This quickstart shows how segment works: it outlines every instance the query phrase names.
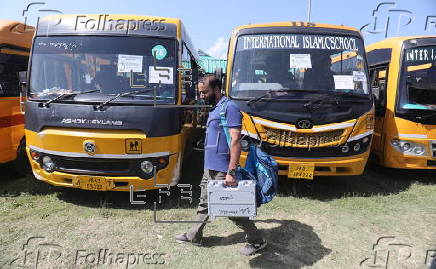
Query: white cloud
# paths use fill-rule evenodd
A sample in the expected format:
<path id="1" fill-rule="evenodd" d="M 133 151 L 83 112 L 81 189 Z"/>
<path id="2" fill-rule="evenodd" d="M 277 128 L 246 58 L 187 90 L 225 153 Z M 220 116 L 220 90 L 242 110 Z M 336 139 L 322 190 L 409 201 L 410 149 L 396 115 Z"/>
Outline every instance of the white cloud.
<path id="1" fill-rule="evenodd" d="M 209 54 L 209 55 L 215 58 L 221 59 L 225 59 L 227 58 L 227 54 L 228 44 L 225 39 L 226 38 L 221 37 L 219 38 L 218 38 L 214 45 L 205 52 Z"/>

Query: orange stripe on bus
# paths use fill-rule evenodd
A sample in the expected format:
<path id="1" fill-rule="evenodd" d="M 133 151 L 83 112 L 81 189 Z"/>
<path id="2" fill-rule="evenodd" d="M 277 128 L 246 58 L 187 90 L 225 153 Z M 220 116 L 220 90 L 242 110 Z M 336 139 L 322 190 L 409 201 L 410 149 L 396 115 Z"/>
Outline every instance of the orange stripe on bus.
<path id="1" fill-rule="evenodd" d="M 22 114 L 17 114 L 15 115 L 8 116 L 2 117 L 0 117 L 0 128 L 12 127 L 13 126 L 17 125 L 24 124 L 24 115 Z"/>

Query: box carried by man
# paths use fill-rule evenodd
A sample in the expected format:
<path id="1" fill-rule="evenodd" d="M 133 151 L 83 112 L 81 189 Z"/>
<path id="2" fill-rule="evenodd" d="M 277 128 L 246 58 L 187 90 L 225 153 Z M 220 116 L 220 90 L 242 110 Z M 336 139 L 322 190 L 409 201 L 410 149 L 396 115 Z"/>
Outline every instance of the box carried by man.
<path id="1" fill-rule="evenodd" d="M 253 220 L 257 213 L 256 198 L 256 181 L 250 180 L 242 180 L 238 181 L 238 185 L 234 187 L 228 187 L 223 184 L 224 180 L 210 180 L 207 185 L 208 199 L 208 213 L 213 221 L 216 217 L 248 217 Z"/>

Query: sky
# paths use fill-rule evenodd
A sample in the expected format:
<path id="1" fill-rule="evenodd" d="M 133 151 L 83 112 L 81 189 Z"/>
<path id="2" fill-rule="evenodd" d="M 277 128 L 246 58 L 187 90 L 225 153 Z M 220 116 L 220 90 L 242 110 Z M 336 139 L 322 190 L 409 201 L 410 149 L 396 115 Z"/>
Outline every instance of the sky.
<path id="1" fill-rule="evenodd" d="M 38 17 L 54 14 L 43 10 L 58 10 L 65 14 L 121 14 L 148 15 L 179 18 L 183 21 L 196 47 L 218 58 L 224 58 L 227 51 L 227 42 L 233 29 L 241 25 L 257 23 L 285 21 L 308 21 L 308 0 L 220 0 L 216 1 L 206 0 L 201 1 L 197 0 L 159 0 L 155 1 L 143 0 L 41 0 L 34 1 L 24 0 L 0 0 L 0 19 L 6 19 L 24 22 L 23 10 L 32 2 L 42 2 L 46 4 L 35 5 L 26 13 L 28 24 L 35 24 Z M 362 33 L 365 39 L 365 44 L 371 44 L 387 37 L 411 35 L 436 35 L 436 0 L 312 0 L 311 22 L 326 23 L 350 26 L 360 29 L 364 26 Z M 389 24 L 385 23 L 389 17 Z"/>

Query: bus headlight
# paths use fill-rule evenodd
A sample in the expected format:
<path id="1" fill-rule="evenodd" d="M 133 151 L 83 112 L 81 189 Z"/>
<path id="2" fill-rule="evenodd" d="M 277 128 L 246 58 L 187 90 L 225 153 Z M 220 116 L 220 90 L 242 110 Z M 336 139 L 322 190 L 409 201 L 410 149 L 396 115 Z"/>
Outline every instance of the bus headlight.
<path id="1" fill-rule="evenodd" d="M 169 156 L 164 156 L 151 158 L 143 159 L 138 162 L 136 167 L 135 169 L 137 176 L 143 179 L 148 179 L 158 174 L 159 171 L 166 168 L 169 164 L 169 157 L 171 156 L 167 155 Z"/>
<path id="2" fill-rule="evenodd" d="M 411 147 L 410 143 L 406 142 L 407 143 L 403 143 L 402 147 L 402 151 L 405 152 L 409 151 L 411 148 Z"/>
<path id="3" fill-rule="evenodd" d="M 360 143 L 356 143 L 353 148 L 353 149 L 355 152 L 359 151 L 361 147 L 360 148 Z"/>
<path id="4" fill-rule="evenodd" d="M 141 161 L 140 167 L 143 173 L 144 172 L 146 174 L 151 174 L 153 172 L 154 166 L 152 162 L 146 160 L 142 162 Z"/>
<path id="5" fill-rule="evenodd" d="M 341 147 L 341 151 L 344 153 L 347 153 L 349 150 L 349 146 L 347 145 L 345 145 Z"/>
<path id="6" fill-rule="evenodd" d="M 39 152 L 32 150 L 30 150 L 30 154 L 33 160 L 38 161 L 39 159 L 41 154 Z"/>
<path id="7" fill-rule="evenodd" d="M 391 141 L 391 145 L 397 150 L 402 153 L 407 155 L 422 156 L 426 154 L 426 145 L 415 142 L 397 139 L 392 139 Z"/>
<path id="8" fill-rule="evenodd" d="M 50 156 L 44 156 L 42 159 L 42 163 L 43 169 L 47 171 L 48 172 L 52 172 L 54 170 L 55 166 L 55 164 Z"/>
<path id="9" fill-rule="evenodd" d="M 414 153 L 420 155 L 421 155 L 425 152 L 425 148 L 421 146 L 418 146 L 414 148 Z"/>
<path id="10" fill-rule="evenodd" d="M 348 156 L 360 154 L 365 153 L 368 149 L 372 136 L 371 134 L 366 136 L 358 139 L 349 140 L 345 143 L 347 144 L 342 145 L 340 151 L 341 149 L 342 156 Z"/>

